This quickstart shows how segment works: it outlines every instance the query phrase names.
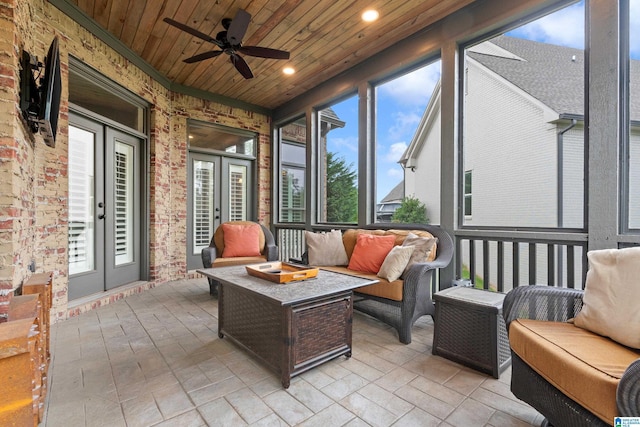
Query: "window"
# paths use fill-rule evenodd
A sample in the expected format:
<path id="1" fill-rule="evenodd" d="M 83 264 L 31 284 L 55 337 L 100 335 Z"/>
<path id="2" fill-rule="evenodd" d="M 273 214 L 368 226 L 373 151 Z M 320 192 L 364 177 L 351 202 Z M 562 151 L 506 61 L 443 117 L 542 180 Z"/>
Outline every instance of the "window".
<path id="1" fill-rule="evenodd" d="M 282 127 L 279 129 L 280 138 L 280 189 L 279 199 L 280 201 L 279 222 L 305 222 L 306 200 L 305 192 L 306 178 L 306 123 L 304 117 Z"/>
<path id="2" fill-rule="evenodd" d="M 436 61 L 383 83 L 375 86 L 376 172 L 375 182 L 377 210 L 376 222 L 390 222 L 396 205 L 398 208 L 405 196 L 413 196 L 426 205 L 429 212 L 439 217 L 440 189 L 440 116 L 439 105 L 441 61 Z"/>
<path id="3" fill-rule="evenodd" d="M 318 111 L 318 159 L 319 163 L 318 172 L 319 196 L 318 222 L 325 223 L 356 223 L 358 219 L 358 97 L 353 96 L 336 104 Z"/>
<path id="4" fill-rule="evenodd" d="M 220 152 L 223 154 L 235 154 L 251 156 L 256 156 L 256 135 L 252 133 L 223 126 L 200 122 L 193 120 L 188 120 L 188 130 L 189 146 L 192 150 L 197 149 Z"/>
<path id="5" fill-rule="evenodd" d="M 473 170 L 473 216 L 463 216 L 460 220 L 463 225 L 478 226 L 557 228 L 584 228 L 584 170 L 585 158 L 584 135 L 584 71 L 585 67 L 584 40 L 584 2 L 579 2 L 518 28 L 467 47 L 464 51 L 464 76 L 462 124 L 463 171 Z M 558 28 L 572 28 L 569 32 Z"/>
<path id="6" fill-rule="evenodd" d="M 629 38 L 629 123 L 628 157 L 629 159 L 628 170 L 628 228 L 634 230 L 640 230 L 640 0 L 629 0 L 629 13 L 625 16 L 628 20 Z"/>
<path id="7" fill-rule="evenodd" d="M 472 216 L 472 171 L 465 171 L 464 176 L 464 216 Z"/>

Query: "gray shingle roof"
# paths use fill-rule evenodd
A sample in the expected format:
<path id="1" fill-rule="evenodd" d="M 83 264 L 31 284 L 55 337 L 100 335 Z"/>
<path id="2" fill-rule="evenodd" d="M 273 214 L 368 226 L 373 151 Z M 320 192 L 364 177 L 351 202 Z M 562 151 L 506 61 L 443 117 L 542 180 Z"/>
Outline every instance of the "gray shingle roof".
<path id="1" fill-rule="evenodd" d="M 403 199 L 404 197 L 404 180 L 403 180 L 395 186 L 381 201 L 382 202 L 386 202 L 399 201 Z"/>
<path id="2" fill-rule="evenodd" d="M 468 55 L 488 68 L 511 82 L 521 89 L 542 102 L 560 114 L 584 116 L 584 50 L 505 36 L 500 36 L 491 40 L 492 43 L 514 54 L 523 59 L 506 58 L 502 56 L 469 51 Z M 631 99 L 631 120 L 640 120 L 640 61 L 631 60 L 631 93 L 635 94 Z"/>

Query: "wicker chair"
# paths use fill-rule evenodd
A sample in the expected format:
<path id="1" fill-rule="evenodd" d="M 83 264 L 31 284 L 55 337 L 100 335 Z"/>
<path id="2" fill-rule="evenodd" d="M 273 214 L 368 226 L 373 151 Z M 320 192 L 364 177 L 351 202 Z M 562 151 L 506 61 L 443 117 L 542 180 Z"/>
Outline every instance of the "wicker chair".
<path id="1" fill-rule="evenodd" d="M 604 422 L 588 410 L 565 395 L 536 372 L 512 351 L 512 370 L 511 389 L 514 395 L 540 412 L 546 419 L 542 425 L 549 425 L 574 427 L 593 426 L 606 426 Z M 504 299 L 503 314 L 508 332 L 511 321 L 521 318 L 564 322 L 576 316 L 582 307 L 583 291 L 572 289 L 543 286 L 522 286 L 510 291 Z M 616 402 L 620 416 L 640 416 L 640 358 L 626 370 L 617 388 Z"/>
<path id="2" fill-rule="evenodd" d="M 261 248 L 261 255 L 256 257 L 241 257 L 223 258 L 224 239 L 221 225 L 216 229 L 210 243 L 209 247 L 202 249 L 201 256 L 204 268 L 209 268 L 225 266 L 253 264 L 270 261 L 274 261 L 278 259 L 278 249 L 273 235 L 269 229 L 260 223 L 261 231 L 260 241 L 265 241 Z M 210 295 L 217 295 L 217 284 L 213 279 L 209 279 Z M 254 224 L 254 222 L 248 221 L 231 221 L 226 224 L 239 224 L 243 225 L 250 224 Z"/>

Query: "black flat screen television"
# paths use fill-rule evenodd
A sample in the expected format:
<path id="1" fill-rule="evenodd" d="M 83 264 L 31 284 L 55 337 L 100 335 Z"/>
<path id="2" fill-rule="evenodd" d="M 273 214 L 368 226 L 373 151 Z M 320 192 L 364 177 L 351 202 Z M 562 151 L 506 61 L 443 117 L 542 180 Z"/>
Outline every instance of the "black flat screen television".
<path id="1" fill-rule="evenodd" d="M 41 81 L 40 90 L 41 95 L 38 118 L 39 128 L 46 144 L 51 147 L 55 146 L 59 113 L 61 92 L 61 79 L 58 37 L 56 36 L 52 42 L 45 60 L 45 73 Z"/>
<path id="2" fill-rule="evenodd" d="M 21 64 L 21 82 L 20 105 L 24 116 L 34 133 L 40 131 L 46 144 L 51 147 L 55 147 L 59 114 L 61 91 L 61 79 L 58 37 L 55 37 L 49 48 L 44 65 L 33 59 L 28 52 L 23 52 Z M 34 77 L 34 72 L 38 74 L 38 78 Z"/>

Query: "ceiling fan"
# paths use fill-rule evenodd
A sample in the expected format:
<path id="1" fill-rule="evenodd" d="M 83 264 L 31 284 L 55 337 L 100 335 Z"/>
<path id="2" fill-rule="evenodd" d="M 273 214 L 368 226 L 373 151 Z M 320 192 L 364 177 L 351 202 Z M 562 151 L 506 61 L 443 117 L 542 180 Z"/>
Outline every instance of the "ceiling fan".
<path id="1" fill-rule="evenodd" d="M 224 53 L 230 56 L 230 61 L 245 79 L 253 78 L 253 74 L 247 63 L 238 53 L 242 53 L 249 56 L 274 59 L 289 59 L 290 52 L 257 46 L 242 46 L 242 39 L 246 32 L 251 19 L 251 15 L 243 9 L 239 9 L 234 18 L 223 18 L 222 23 L 224 30 L 218 33 L 215 38 L 201 32 L 193 28 L 169 18 L 164 18 L 164 21 L 173 26 L 205 41 L 213 43 L 221 49 L 205 52 L 191 57 L 184 60 L 185 63 L 194 63 L 207 59 L 216 57 Z"/>

